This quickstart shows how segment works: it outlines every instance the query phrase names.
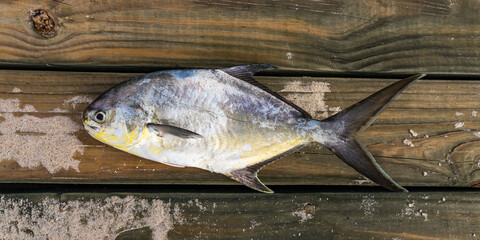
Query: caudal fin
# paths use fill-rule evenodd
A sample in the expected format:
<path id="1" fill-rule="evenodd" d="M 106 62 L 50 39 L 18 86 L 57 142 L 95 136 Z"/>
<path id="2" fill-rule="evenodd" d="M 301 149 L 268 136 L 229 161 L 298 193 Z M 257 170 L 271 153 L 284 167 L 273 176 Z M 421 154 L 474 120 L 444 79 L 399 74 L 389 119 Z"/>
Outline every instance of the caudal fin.
<path id="1" fill-rule="evenodd" d="M 382 89 L 363 100 L 353 105 L 337 114 L 326 119 L 321 122 L 321 128 L 336 135 L 332 140 L 329 140 L 324 143 L 328 148 L 346 163 L 357 171 L 378 184 L 390 190 L 407 192 L 407 190 L 398 184 L 380 167 L 368 150 L 356 141 L 355 137 L 373 123 L 380 113 L 407 87 L 415 81 L 425 76 L 425 74 L 419 74 L 396 82 Z"/>

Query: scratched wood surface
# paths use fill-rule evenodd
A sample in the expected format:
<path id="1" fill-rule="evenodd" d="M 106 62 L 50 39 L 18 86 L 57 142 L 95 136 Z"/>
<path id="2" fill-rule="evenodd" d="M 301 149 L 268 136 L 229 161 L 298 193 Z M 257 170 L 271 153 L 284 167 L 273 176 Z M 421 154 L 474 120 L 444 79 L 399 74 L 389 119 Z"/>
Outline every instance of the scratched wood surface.
<path id="1" fill-rule="evenodd" d="M 480 200 L 479 194 L 473 192 L 451 193 L 434 192 L 410 193 L 335 192 L 287 193 L 271 195 L 255 193 L 184 193 L 174 192 L 152 193 L 98 193 L 82 192 L 59 194 L 5 194 L 0 199 L 1 212 L 0 225 L 4 237 L 11 239 L 18 237 L 25 239 L 64 239 L 66 235 L 73 239 L 186 239 L 359 239 L 477 239 L 480 233 L 478 228 L 480 212 L 476 206 Z"/>
<path id="2" fill-rule="evenodd" d="M 239 1 L 219 0 L 204 1 L 190 0 L 175 1 L 83 0 L 79 1 L 67 0 L 29 1 L 3 1 L 0 5 L 0 66 L 25 68 L 36 67 L 93 68 L 112 67 L 119 69 L 142 67 L 218 67 L 243 63 L 266 63 L 278 66 L 284 70 L 301 70 L 331 72 L 391 72 L 412 73 L 423 72 L 445 74 L 477 74 L 480 66 L 480 18 L 478 1 L 437 0 L 419 1 L 404 0 L 370 1 L 339 0 L 317 1 L 310 0 L 292 1 L 248 0 Z"/>
<path id="3" fill-rule="evenodd" d="M 1 70 L 0 78 L 0 182 L 110 183 L 208 184 L 237 184 L 224 176 L 193 168 L 174 168 L 136 157 L 100 143 L 88 135 L 83 129 L 80 117 L 83 110 L 94 98 L 115 84 L 140 74 L 130 73 L 102 73 Z M 403 92 L 359 138 L 392 177 L 404 186 L 475 186 L 479 181 L 480 117 L 480 81 L 427 79 L 418 81 Z M 315 118 L 322 119 L 362 99 L 397 79 L 288 77 L 256 77 L 260 82 L 309 111 Z M 270 165 L 260 171 L 260 178 L 268 185 L 370 185 L 369 181 L 362 177 L 327 150 L 318 145 L 311 145 Z"/>

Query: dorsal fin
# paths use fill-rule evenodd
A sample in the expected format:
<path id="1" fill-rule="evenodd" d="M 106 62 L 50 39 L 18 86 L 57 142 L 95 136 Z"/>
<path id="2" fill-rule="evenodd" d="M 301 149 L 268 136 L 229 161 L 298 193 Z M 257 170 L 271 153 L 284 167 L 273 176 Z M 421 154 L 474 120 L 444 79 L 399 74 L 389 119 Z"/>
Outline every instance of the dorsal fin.
<path id="1" fill-rule="evenodd" d="M 244 81 L 259 88 L 286 103 L 301 113 L 303 117 L 311 119 L 311 115 L 304 110 L 294 104 L 277 93 L 271 90 L 265 86 L 254 79 L 253 80 L 253 75 L 258 72 L 265 70 L 272 69 L 276 69 L 276 67 L 271 65 L 263 64 L 251 64 L 249 65 L 243 65 L 219 69 L 222 71 L 234 77 Z"/>
<path id="2" fill-rule="evenodd" d="M 258 83 L 259 87 L 264 87 L 261 89 L 266 88 L 266 87 L 261 84 L 255 80 L 254 80 L 252 76 L 256 74 L 255 73 L 270 69 L 276 69 L 276 67 L 274 66 L 269 65 L 265 64 L 251 64 L 247 65 L 243 65 L 237 66 L 226 68 L 219 69 L 227 73 L 232 76 L 247 82 L 253 85 L 257 86 Z"/>
<path id="3" fill-rule="evenodd" d="M 273 191 L 264 185 L 259 179 L 257 174 L 262 168 L 271 163 L 287 155 L 304 147 L 306 144 L 301 144 L 296 146 L 291 149 L 273 157 L 264 161 L 257 163 L 241 169 L 235 170 L 225 175 L 251 188 L 264 193 L 273 193 Z"/>

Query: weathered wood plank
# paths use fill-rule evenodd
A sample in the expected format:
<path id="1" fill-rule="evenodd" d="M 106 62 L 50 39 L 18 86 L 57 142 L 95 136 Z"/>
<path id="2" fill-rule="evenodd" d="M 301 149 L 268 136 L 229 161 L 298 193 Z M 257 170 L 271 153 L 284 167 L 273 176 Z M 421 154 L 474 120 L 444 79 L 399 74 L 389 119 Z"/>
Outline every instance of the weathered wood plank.
<path id="1" fill-rule="evenodd" d="M 342 72 L 410 72 L 477 74 L 480 63 L 479 37 L 480 31 L 480 3 L 474 0 L 460 1 L 412 1 L 408 0 L 368 1 L 337 0 L 333 1 L 315 1 L 311 0 L 291 1 L 246 0 L 240 1 L 219 0 L 205 1 L 190 0 L 174 1 L 163 0 L 151 1 L 72 0 L 52 1 L 30 1 L 7 1 L 0 3 L 0 63 L 4 66 L 27 66 L 124 67 L 170 67 L 174 66 L 197 67 L 215 67 L 245 63 L 266 63 L 279 66 L 283 69 Z M 48 19 L 47 15 L 39 15 L 36 9 L 44 9 L 53 22 L 33 26 L 32 17 L 37 23 L 42 16 Z"/>
<path id="2" fill-rule="evenodd" d="M 174 192 L 152 193 L 86 193 L 47 194 L 7 194 L 0 197 L 0 228 L 5 239 L 63 239 L 67 236 L 73 239 L 246 239 L 415 239 L 477 239 L 480 216 L 478 205 L 480 198 L 476 192 L 419 192 L 413 193 L 335 192 L 287 193 L 271 195 L 252 193 L 209 193 L 195 192 L 184 193 Z"/>
<path id="3" fill-rule="evenodd" d="M 0 182 L 59 182 L 126 183 L 199 184 L 236 184 L 225 177 L 205 171 L 191 168 L 174 168 L 133 156 L 114 149 L 93 139 L 83 130 L 80 117 L 85 106 L 97 96 L 115 84 L 139 74 L 123 73 L 102 73 L 19 71 L 2 70 L 0 77 Z M 360 139 L 395 180 L 406 186 L 472 186 L 480 183 L 478 156 L 480 120 L 480 97 L 479 93 L 480 81 L 442 80 L 420 80 L 405 91 L 377 120 L 373 125 L 360 135 Z M 284 77 L 257 77 L 259 81 L 312 113 L 315 117 L 322 119 L 364 98 L 395 80 L 390 79 Z M 290 185 L 295 184 L 322 185 L 354 185 L 370 183 L 343 163 L 328 150 L 314 145 L 286 157 L 260 171 L 260 176 L 266 184 Z"/>

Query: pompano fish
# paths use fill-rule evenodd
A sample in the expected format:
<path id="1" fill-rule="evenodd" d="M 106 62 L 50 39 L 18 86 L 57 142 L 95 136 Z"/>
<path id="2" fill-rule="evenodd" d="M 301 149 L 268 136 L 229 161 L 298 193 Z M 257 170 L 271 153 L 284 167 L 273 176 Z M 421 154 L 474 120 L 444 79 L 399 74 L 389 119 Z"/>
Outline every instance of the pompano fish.
<path id="1" fill-rule="evenodd" d="M 369 152 L 355 140 L 355 135 L 367 128 L 400 92 L 423 75 L 416 75 L 397 82 L 379 91 L 362 101 L 322 121 L 313 119 L 308 113 L 256 81 L 251 77 L 257 72 L 275 67 L 267 65 L 255 64 L 219 69 L 199 69 L 160 71 L 133 78 L 112 88 L 100 96 L 86 108 L 83 114 L 84 125 L 89 134 L 98 140 L 121 150 L 150 160 L 177 167 L 194 167 L 225 175 L 256 190 L 267 193 L 273 192 L 258 179 L 257 174 L 260 169 L 280 158 L 299 149 L 312 142 L 317 142 L 324 145 L 345 162 L 362 174 L 385 188 L 398 191 L 406 191 L 384 172 Z"/>

